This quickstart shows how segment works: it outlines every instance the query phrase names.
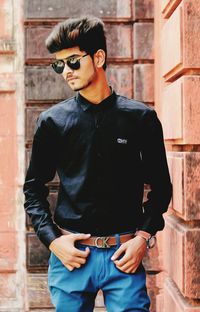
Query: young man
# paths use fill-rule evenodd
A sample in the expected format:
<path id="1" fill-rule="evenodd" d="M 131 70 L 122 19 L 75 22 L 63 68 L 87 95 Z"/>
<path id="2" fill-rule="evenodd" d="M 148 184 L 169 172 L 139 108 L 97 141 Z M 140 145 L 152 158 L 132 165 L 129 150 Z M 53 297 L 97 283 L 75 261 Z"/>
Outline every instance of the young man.
<path id="1" fill-rule="evenodd" d="M 103 292 L 106 307 L 108 312 L 140 311 L 149 311 L 150 303 L 146 288 L 146 275 L 142 262 L 146 249 L 154 244 L 154 235 L 165 226 L 162 214 L 166 212 L 171 198 L 172 188 L 167 164 L 161 124 L 155 111 L 143 103 L 118 95 L 110 88 L 105 74 L 107 50 L 103 21 L 94 17 L 85 17 L 77 19 L 69 19 L 57 25 L 46 40 L 46 46 L 51 53 L 55 53 L 55 59 L 52 66 L 56 73 L 61 74 L 72 90 L 78 91 L 75 96 L 56 105 L 41 113 L 37 121 L 33 142 L 31 158 L 24 185 L 25 209 L 31 219 L 35 230 L 39 238 L 51 251 L 48 272 L 48 283 L 52 301 L 58 312 L 93 312 L 95 296 L 100 288 Z M 47 198 L 49 191 L 45 184 L 54 178 L 56 171 L 61 179 L 54 219 L 51 215 Z M 152 187 L 147 196 L 147 201 L 143 203 L 144 182 Z"/>

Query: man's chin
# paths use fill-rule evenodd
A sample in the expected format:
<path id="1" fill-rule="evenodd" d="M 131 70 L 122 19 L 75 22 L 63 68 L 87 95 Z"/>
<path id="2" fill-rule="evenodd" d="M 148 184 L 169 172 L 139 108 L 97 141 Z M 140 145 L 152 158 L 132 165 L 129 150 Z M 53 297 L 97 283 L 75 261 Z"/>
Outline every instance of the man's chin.
<path id="1" fill-rule="evenodd" d="M 79 91 L 83 89 L 85 87 L 83 86 L 78 86 L 70 84 L 68 84 L 70 89 L 71 89 L 76 92 L 77 91 Z"/>
<path id="2" fill-rule="evenodd" d="M 74 90 L 72 91 L 74 91 L 76 92 L 81 90 L 85 87 L 78 87 L 80 88 L 76 87 L 72 89 Z"/>
<path id="3" fill-rule="evenodd" d="M 72 90 L 76 92 L 76 91 L 80 91 L 87 88 L 91 83 L 91 82 L 81 85 L 78 85 L 80 86 L 73 84 L 69 84 L 69 86 Z"/>
<path id="4" fill-rule="evenodd" d="M 72 90 L 76 92 L 81 90 L 85 88 L 84 86 L 78 86 L 80 87 L 76 86 L 69 86 Z"/>

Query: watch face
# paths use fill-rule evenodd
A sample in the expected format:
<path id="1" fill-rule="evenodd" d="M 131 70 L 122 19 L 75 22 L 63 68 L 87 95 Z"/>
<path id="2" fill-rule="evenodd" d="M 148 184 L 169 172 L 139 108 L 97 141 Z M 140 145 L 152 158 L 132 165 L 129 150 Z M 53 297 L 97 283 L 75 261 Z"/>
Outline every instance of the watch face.
<path id="1" fill-rule="evenodd" d="M 156 238 L 157 237 L 153 236 L 149 238 L 148 241 L 148 248 L 153 248 L 155 246 L 156 242 Z"/>

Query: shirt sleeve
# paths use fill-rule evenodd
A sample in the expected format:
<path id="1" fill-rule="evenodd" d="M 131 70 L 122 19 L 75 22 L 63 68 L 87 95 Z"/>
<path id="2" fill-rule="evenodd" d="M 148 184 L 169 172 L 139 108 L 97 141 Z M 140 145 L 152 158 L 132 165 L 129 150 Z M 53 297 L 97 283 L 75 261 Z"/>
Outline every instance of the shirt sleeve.
<path id="1" fill-rule="evenodd" d="M 150 190 L 147 195 L 147 201 L 143 202 L 143 217 L 139 229 L 155 235 L 158 230 L 162 230 L 164 227 L 164 222 L 163 213 L 167 211 L 171 199 L 172 193 L 172 186 L 169 173 L 164 143 L 162 126 L 154 110 L 148 110 L 145 115 L 144 119 L 142 135 L 142 143 L 141 152 L 144 182 L 145 183 L 150 185 Z"/>
<path id="2" fill-rule="evenodd" d="M 23 186 L 23 191 L 25 196 L 24 207 L 26 212 L 30 218 L 35 231 L 38 237 L 44 245 L 48 248 L 50 244 L 53 240 L 61 235 L 60 231 L 52 219 L 52 216 L 49 207 L 49 203 L 46 198 L 49 194 L 49 188 L 45 184 L 54 178 L 56 171 L 56 156 L 57 146 L 55 134 L 47 123 L 47 121 L 43 118 L 42 112 L 37 120 L 34 134 L 31 157 L 28 169 L 26 173 L 25 182 Z"/>

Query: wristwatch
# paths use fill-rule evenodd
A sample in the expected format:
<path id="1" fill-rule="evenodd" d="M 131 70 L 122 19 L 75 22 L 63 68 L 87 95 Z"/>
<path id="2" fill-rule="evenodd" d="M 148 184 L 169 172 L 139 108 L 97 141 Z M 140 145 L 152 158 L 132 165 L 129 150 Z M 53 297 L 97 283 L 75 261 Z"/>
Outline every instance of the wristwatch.
<path id="1" fill-rule="evenodd" d="M 148 249 L 150 249 L 154 247 L 156 243 L 156 236 L 152 235 L 151 234 L 141 230 L 137 230 L 135 233 L 136 236 L 139 236 L 145 239 L 146 243 Z"/>

